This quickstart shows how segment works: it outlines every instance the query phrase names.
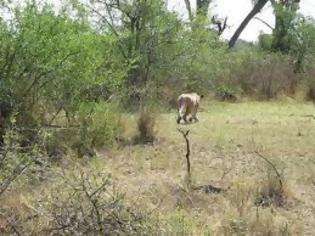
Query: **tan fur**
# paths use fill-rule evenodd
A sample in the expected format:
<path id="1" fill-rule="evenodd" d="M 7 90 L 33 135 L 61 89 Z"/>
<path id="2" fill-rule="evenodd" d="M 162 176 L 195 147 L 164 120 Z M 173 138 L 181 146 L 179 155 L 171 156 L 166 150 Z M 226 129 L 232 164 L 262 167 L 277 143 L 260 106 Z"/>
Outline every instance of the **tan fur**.
<path id="1" fill-rule="evenodd" d="M 196 93 L 184 93 L 186 94 L 181 94 L 178 98 L 177 103 L 178 101 L 178 116 L 177 123 L 180 123 L 181 118 L 182 119 L 186 122 L 187 122 L 186 117 L 190 114 L 192 117 L 190 119 L 191 122 L 193 118 L 195 121 L 199 121 L 198 120 L 196 116 L 197 112 L 200 102 L 200 100 L 202 96 L 200 96 Z"/>

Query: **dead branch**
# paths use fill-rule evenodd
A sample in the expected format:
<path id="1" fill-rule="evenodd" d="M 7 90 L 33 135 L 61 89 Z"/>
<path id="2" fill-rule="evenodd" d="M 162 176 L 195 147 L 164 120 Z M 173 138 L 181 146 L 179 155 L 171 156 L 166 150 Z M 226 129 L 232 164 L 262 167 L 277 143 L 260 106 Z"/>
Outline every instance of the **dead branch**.
<path id="1" fill-rule="evenodd" d="M 94 198 L 93 195 L 98 192 L 108 184 L 108 182 L 106 182 L 100 186 L 102 187 L 95 190 L 91 195 L 89 192 L 87 188 L 87 184 L 90 189 L 92 187 L 84 174 L 82 172 L 81 177 L 82 185 L 82 189 L 93 208 L 96 215 L 96 219 L 98 227 L 100 232 L 104 232 L 100 210 L 98 204 L 97 198 Z"/>
<path id="2" fill-rule="evenodd" d="M 187 172 L 189 184 L 191 183 L 191 170 L 190 153 L 190 145 L 188 137 L 188 135 L 190 131 L 191 130 L 184 131 L 180 129 L 177 130 L 183 135 L 183 136 L 185 140 L 186 144 L 186 151 L 187 149 L 186 153 L 185 157 L 186 157 L 187 168 Z"/>
<path id="3" fill-rule="evenodd" d="M 273 163 L 260 153 L 257 151 L 255 151 L 255 155 L 256 154 L 270 165 L 276 174 L 279 181 L 279 184 L 282 191 L 283 187 L 282 177 L 280 173 L 276 167 L 274 163 Z"/>
<path id="4" fill-rule="evenodd" d="M 253 19 L 255 19 L 266 25 L 266 26 L 272 30 L 274 30 L 274 26 L 273 28 L 270 24 L 263 20 L 258 17 L 254 17 Z"/>
<path id="5" fill-rule="evenodd" d="M 190 0 L 184 0 L 185 2 L 186 9 L 187 9 L 190 22 L 194 21 L 193 20 L 192 10 L 191 7 Z"/>
<path id="6" fill-rule="evenodd" d="M 4 164 L 4 162 L 10 149 L 8 148 L 4 150 L 3 148 L 0 148 L 0 169 Z"/>
<path id="7" fill-rule="evenodd" d="M 268 0 L 259 0 L 254 6 L 253 8 L 248 14 L 237 29 L 231 38 L 229 42 L 229 48 L 232 48 L 235 44 L 241 34 L 251 20 L 263 9 L 266 4 L 267 4 Z"/>
<path id="8" fill-rule="evenodd" d="M 200 185 L 202 186 L 197 186 L 193 187 L 193 190 L 197 190 L 197 191 L 199 190 L 200 192 L 200 190 L 208 194 L 213 193 L 220 193 L 225 192 L 228 190 L 218 187 L 217 187 L 210 185 Z"/>
<path id="9" fill-rule="evenodd" d="M 19 236 L 22 235 L 23 235 L 18 228 L 18 226 L 16 224 L 14 216 L 10 217 L 10 218 L 5 216 L 4 214 L 0 213 L 0 216 L 4 218 L 6 222 L 7 223 L 3 226 L 5 227 L 10 226 L 8 227 L 12 227 L 11 228 L 15 234 Z"/>
<path id="10" fill-rule="evenodd" d="M 212 24 L 216 25 L 217 29 L 217 32 L 219 36 L 222 34 L 227 27 L 227 21 L 228 17 L 225 17 L 224 20 L 219 19 L 214 16 L 213 16 L 211 20 Z"/>
<path id="11" fill-rule="evenodd" d="M 25 163 L 23 161 L 17 165 L 13 170 L 10 176 L 7 177 L 4 181 L 0 183 L 0 195 L 4 193 L 14 180 L 18 178 L 19 176 L 23 174 L 23 173 L 31 164 L 31 162 Z"/>

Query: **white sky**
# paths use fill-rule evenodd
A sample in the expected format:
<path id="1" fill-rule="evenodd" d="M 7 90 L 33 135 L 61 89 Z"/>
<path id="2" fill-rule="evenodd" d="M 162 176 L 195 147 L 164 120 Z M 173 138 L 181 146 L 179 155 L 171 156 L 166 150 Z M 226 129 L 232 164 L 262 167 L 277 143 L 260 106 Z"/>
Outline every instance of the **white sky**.
<path id="1" fill-rule="evenodd" d="M 223 18 L 228 15 L 228 24 L 230 28 L 225 30 L 222 36 L 224 38 L 230 38 L 238 26 L 241 22 L 246 16 L 252 8 L 251 0 L 214 0 L 210 7 L 210 14 L 218 14 L 218 16 Z M 266 33 L 271 33 L 271 29 L 266 26 L 258 20 L 253 19 L 247 26 L 240 36 L 240 38 L 249 41 L 256 41 L 258 36 L 261 30 Z M 185 19 L 189 18 L 186 10 L 184 0 L 168 0 L 168 8 L 171 10 L 176 11 L 179 15 Z M 303 15 L 307 16 L 311 16 L 315 18 L 315 0 L 301 0 L 300 5 L 300 11 Z M 260 14 L 256 15 L 260 18 L 267 22 L 272 26 L 274 26 L 274 18 L 271 6 L 267 4 Z M 195 9 L 195 4 L 196 0 L 191 0 L 192 8 Z"/>
<path id="2" fill-rule="evenodd" d="M 253 6 L 251 0 L 212 0 L 209 11 L 211 15 L 216 14 L 221 18 L 228 16 L 228 21 L 227 23 L 230 27 L 225 30 L 222 36 L 224 38 L 229 39 L 235 31 L 241 22 L 251 10 Z M 256 19 L 252 19 L 240 36 L 240 38 L 249 41 L 256 41 L 260 32 L 271 33 L 271 29 Z M 188 14 L 185 5 L 184 0 L 166 0 L 169 10 L 177 12 L 179 16 L 185 20 L 189 19 L 188 18 Z M 300 0 L 300 11 L 303 15 L 308 16 L 315 18 L 315 0 Z M 267 22 L 272 26 L 274 26 L 274 21 L 275 21 L 273 13 L 272 8 L 268 2 L 263 10 L 257 16 Z M 42 0 L 48 2 L 58 8 L 62 3 L 62 0 Z M 196 6 L 195 7 L 196 0 L 191 0 L 192 9 L 195 10 Z M 24 0 L 17 0 L 19 2 L 23 4 Z"/>

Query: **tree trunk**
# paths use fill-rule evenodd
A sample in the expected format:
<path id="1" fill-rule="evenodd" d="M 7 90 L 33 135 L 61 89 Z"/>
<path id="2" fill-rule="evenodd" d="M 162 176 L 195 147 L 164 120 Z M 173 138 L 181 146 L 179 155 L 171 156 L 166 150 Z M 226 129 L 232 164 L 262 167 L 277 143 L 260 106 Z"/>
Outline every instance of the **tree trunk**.
<path id="1" fill-rule="evenodd" d="M 235 44 L 240 35 L 247 25 L 256 14 L 259 13 L 266 4 L 269 1 L 267 0 L 259 0 L 254 6 L 250 13 L 247 16 L 240 25 L 237 29 L 234 34 L 231 38 L 229 42 L 229 48 L 232 48 Z"/>
<path id="2" fill-rule="evenodd" d="M 196 0 L 196 14 L 198 15 L 202 15 L 206 16 L 207 15 L 209 6 L 211 2 L 211 0 Z M 192 13 L 191 4 L 190 0 L 184 0 L 185 4 L 188 14 L 190 21 L 192 22 L 194 17 Z"/>
<path id="3" fill-rule="evenodd" d="M 196 5 L 197 11 L 197 15 L 202 15 L 207 16 L 208 10 L 211 0 L 197 0 Z"/>
<path id="4" fill-rule="evenodd" d="M 192 23 L 193 17 L 191 7 L 190 0 L 183 0 L 185 1 L 185 5 L 188 12 L 189 19 Z"/>

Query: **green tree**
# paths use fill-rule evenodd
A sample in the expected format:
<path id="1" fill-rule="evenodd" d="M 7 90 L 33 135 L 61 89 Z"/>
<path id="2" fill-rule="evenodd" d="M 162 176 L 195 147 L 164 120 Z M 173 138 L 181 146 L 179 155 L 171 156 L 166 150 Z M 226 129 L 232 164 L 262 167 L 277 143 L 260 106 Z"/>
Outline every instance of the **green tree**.
<path id="1" fill-rule="evenodd" d="M 271 0 L 272 5 L 274 10 L 275 18 L 275 27 L 273 31 L 273 35 L 272 50 L 275 51 L 279 51 L 283 53 L 288 53 L 293 40 L 290 31 L 292 31 L 294 27 L 295 21 L 297 17 L 297 12 L 299 5 L 299 0 L 283 0 L 279 1 Z"/>
<path id="2" fill-rule="evenodd" d="M 315 20 L 311 18 L 307 18 L 300 16 L 295 22 L 293 29 L 289 32 L 289 36 L 293 42 L 290 42 L 289 53 L 294 59 L 295 72 L 304 72 L 306 67 L 308 67 L 314 63 L 315 55 Z"/>
<path id="3" fill-rule="evenodd" d="M 10 124 L 10 115 L 16 114 L 17 126 L 37 127 L 53 121 L 55 114 L 63 110 L 68 114 L 77 110 L 83 90 L 98 84 L 111 83 L 110 86 L 114 86 L 112 81 L 108 82 L 108 77 L 112 76 L 110 68 L 99 70 L 100 65 L 104 64 L 105 56 L 109 57 L 111 51 L 105 47 L 111 45 L 111 38 L 99 37 L 86 22 L 71 19 L 65 14 L 57 15 L 50 6 L 45 6 L 41 9 L 32 4 L 23 9 L 16 9 L 14 16 L 14 24 L 10 26 L 2 21 L 0 32 L 1 36 L 0 57 L 0 75 L 1 91 L 0 95 L 1 107 L 1 116 L 5 121 L 2 130 Z"/>
<path id="4" fill-rule="evenodd" d="M 143 93 L 148 84 L 154 82 L 155 76 L 153 72 L 161 62 L 162 55 L 160 53 L 161 51 L 165 52 L 164 47 L 169 48 L 175 44 L 176 35 L 182 26 L 180 22 L 175 15 L 167 10 L 163 1 L 149 0 L 117 1 L 92 1 L 86 6 L 92 16 L 101 20 L 101 25 L 104 34 L 113 36 L 114 41 L 113 45 L 117 53 L 113 57 L 117 58 L 125 67 L 125 77 L 124 81 L 125 89 L 121 90 L 121 94 L 128 97 L 129 101 L 133 100 L 139 104 L 139 99 L 143 100 L 142 96 L 146 96 Z"/>

